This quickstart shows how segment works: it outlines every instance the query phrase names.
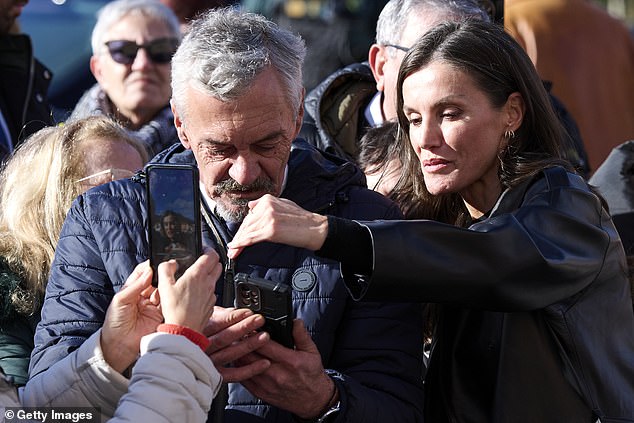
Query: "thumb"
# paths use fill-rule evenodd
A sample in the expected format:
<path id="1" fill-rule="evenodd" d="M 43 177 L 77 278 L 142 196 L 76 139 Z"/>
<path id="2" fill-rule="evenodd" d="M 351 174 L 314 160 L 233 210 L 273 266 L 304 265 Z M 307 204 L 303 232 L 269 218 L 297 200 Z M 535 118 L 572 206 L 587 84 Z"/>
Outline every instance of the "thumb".
<path id="1" fill-rule="evenodd" d="M 316 345 L 313 341 L 305 327 L 303 321 L 300 319 L 293 319 L 293 328 L 292 332 L 295 344 L 295 350 L 319 354 L 319 351 Z"/>
<path id="2" fill-rule="evenodd" d="M 137 278 L 128 278 L 124 287 L 114 296 L 118 298 L 119 302 L 125 303 L 129 303 L 137 300 L 137 299 L 141 294 L 141 292 L 151 284 L 151 275 L 152 273 L 151 268 L 147 267 Z"/>
<path id="3" fill-rule="evenodd" d="M 243 248 L 235 248 L 230 245 L 232 244 L 229 244 L 228 252 L 227 253 L 229 258 L 234 259 L 236 259 L 240 254 L 243 250 Z"/>

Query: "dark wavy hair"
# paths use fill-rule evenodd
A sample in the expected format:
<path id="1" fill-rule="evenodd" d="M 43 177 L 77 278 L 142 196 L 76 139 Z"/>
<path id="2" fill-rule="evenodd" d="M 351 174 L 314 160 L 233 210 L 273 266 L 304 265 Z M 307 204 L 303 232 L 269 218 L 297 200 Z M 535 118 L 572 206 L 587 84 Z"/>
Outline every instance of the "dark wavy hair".
<path id="1" fill-rule="evenodd" d="M 425 206 L 425 217 L 462 226 L 468 222 L 468 215 L 459 194 L 432 196 L 426 189 L 419 162 L 410 144 L 408 122 L 403 110 L 403 82 L 410 75 L 434 62 L 441 61 L 470 76 L 476 85 L 488 98 L 493 107 L 501 108 L 512 93 L 519 92 L 525 104 L 525 114 L 521 125 L 509 141 L 507 149 L 500 154 L 499 178 L 504 188 L 512 187 L 550 166 L 559 165 L 571 170 L 571 166 L 563 157 L 564 131 L 552 107 L 547 93 L 530 59 L 520 45 L 498 25 L 475 21 L 462 22 L 451 22 L 440 24 L 420 38 L 411 48 L 404 58 L 399 71 L 397 86 L 397 108 L 400 131 L 398 136 L 399 150 L 405 173 L 397 185 L 397 190 L 406 185 L 413 185 L 415 194 Z"/>

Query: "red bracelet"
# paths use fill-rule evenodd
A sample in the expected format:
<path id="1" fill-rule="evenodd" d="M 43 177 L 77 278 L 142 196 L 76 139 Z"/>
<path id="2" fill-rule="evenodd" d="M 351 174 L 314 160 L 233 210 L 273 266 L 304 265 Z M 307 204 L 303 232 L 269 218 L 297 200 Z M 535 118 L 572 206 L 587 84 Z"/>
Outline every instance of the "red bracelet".
<path id="1" fill-rule="evenodd" d="M 185 336 L 189 340 L 200 347 L 205 352 L 210 343 L 209 339 L 205 335 L 190 328 L 185 326 L 173 324 L 168 324 L 162 323 L 157 328 L 157 332 L 160 332 Z"/>

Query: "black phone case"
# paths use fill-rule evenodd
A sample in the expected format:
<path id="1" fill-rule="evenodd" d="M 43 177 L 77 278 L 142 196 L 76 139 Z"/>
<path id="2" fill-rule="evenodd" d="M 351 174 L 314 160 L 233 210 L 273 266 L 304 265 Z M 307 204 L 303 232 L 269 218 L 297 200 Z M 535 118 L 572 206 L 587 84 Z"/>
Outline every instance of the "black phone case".
<path id="1" fill-rule="evenodd" d="M 273 340 L 289 348 L 294 348 L 292 333 L 293 316 L 292 311 L 291 290 L 289 286 L 277 283 L 260 278 L 250 276 L 243 273 L 239 273 L 234 277 L 235 287 L 235 307 L 240 308 L 248 308 L 257 313 L 265 316 L 265 323 L 260 330 L 268 332 Z"/>
<path id="2" fill-rule="evenodd" d="M 146 182 L 148 221 L 147 235 L 150 252 L 150 264 L 153 269 L 153 275 L 152 286 L 158 286 L 158 276 L 157 267 L 161 262 L 174 258 L 179 264 L 179 268 L 175 276 L 180 277 L 183 273 L 202 253 L 201 217 L 200 212 L 200 194 L 198 168 L 191 165 L 153 164 L 146 167 Z M 163 220 L 168 211 L 176 216 L 179 240 L 169 239 L 162 233 L 163 227 Z"/>

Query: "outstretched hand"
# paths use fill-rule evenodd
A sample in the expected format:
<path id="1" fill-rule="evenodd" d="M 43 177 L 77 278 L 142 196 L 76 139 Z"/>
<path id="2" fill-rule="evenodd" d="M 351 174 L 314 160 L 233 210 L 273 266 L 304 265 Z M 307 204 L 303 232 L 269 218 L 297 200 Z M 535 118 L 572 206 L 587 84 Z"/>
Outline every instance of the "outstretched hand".
<path id="1" fill-rule="evenodd" d="M 256 332 L 265 322 L 264 317 L 245 308 L 225 308 L 216 306 L 213 315 L 203 333 L 207 336 L 210 341 L 207 353 L 226 382 L 240 382 L 262 372 L 272 364 L 264 358 L 252 360 L 243 366 L 236 364 L 238 360 L 263 346 L 270 338 L 269 334 L 264 332 Z"/>
<path id="2" fill-rule="evenodd" d="M 202 333 L 212 314 L 216 300 L 215 289 L 216 282 L 221 275 L 222 267 L 216 252 L 212 250 L 208 250 L 196 260 L 192 266 L 188 268 L 178 280 L 174 278 L 179 265 L 175 260 L 169 260 L 158 265 L 159 281 L 158 288 L 160 295 L 161 310 L 166 323 L 181 325 Z"/>
<path id="3" fill-rule="evenodd" d="M 292 201 L 267 194 L 260 198 L 249 202 L 249 212 L 241 224 L 239 229 L 233 239 L 228 245 L 228 255 L 232 258 L 237 257 L 245 247 L 264 241 L 279 243 L 315 251 L 322 247 L 328 232 L 328 217 L 304 210 Z"/>
<path id="4" fill-rule="evenodd" d="M 140 341 L 143 336 L 154 332 L 163 319 L 159 306 L 159 301 L 156 289 L 151 286 L 152 272 L 149 262 L 145 261 L 137 266 L 127 280 L 122 288 L 114 297 L 107 310 L 104 323 L 102 329 L 100 342 L 105 360 L 112 368 L 121 373 L 135 361 L 140 351 Z"/>

